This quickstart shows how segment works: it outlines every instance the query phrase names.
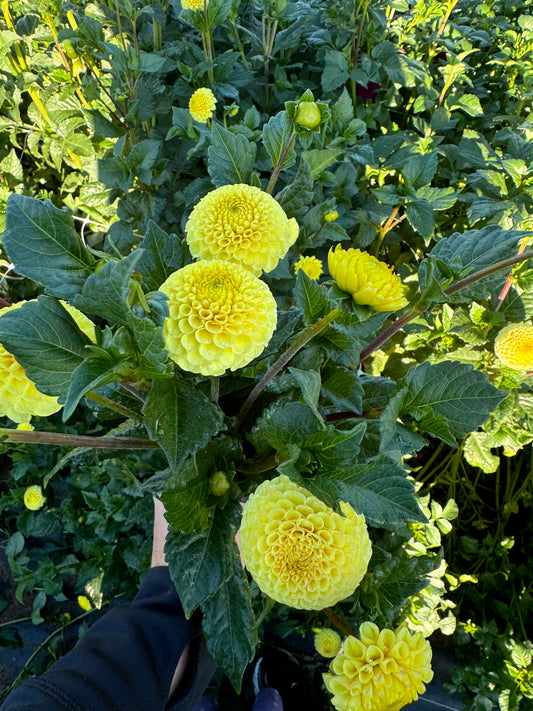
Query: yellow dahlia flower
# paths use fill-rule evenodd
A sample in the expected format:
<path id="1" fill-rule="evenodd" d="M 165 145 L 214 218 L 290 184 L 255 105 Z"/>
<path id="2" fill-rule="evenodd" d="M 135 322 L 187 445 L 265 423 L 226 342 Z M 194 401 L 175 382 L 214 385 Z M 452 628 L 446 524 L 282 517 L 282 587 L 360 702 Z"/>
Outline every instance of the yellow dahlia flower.
<path id="1" fill-rule="evenodd" d="M 165 344 L 171 358 L 184 370 L 211 376 L 222 375 L 226 369 L 235 370 L 248 364 L 263 351 L 275 330 L 277 318 L 276 303 L 267 285 L 241 266 L 220 260 L 207 260 L 187 265 L 170 276 L 159 289 L 169 297 L 169 315 L 164 324 Z"/>
<path id="2" fill-rule="evenodd" d="M 494 347 L 496 355 L 504 365 L 517 370 L 526 371 L 533 369 L 533 325 L 527 324 L 512 324 L 501 329 L 496 337 Z"/>
<path id="3" fill-rule="evenodd" d="M 32 415 L 46 417 L 60 410 L 62 406 L 58 403 L 57 398 L 41 393 L 27 376 L 24 369 L 6 349 L 0 343 L 0 416 L 6 416 L 15 422 L 29 425 Z M 85 315 L 65 302 L 60 302 L 69 313 L 82 331 L 89 337 L 91 341 L 95 342 L 94 325 Z M 0 309 L 0 316 L 9 311 L 20 308 L 26 301 L 21 301 Z"/>
<path id="4" fill-rule="evenodd" d="M 420 632 L 411 633 L 406 627 L 402 627 L 395 632 L 389 629 L 380 630 L 374 623 L 364 622 L 360 627 L 359 639 L 353 636 L 346 637 L 342 651 L 330 664 L 330 673 L 323 675 L 327 689 L 333 694 L 332 705 L 339 711 L 397 711 L 418 698 L 418 694 L 425 693 L 425 683 L 429 683 L 433 677 L 431 666 L 432 651 L 430 646 Z"/>
<path id="5" fill-rule="evenodd" d="M 379 312 L 399 310 L 409 303 L 403 294 L 403 288 L 400 278 L 394 274 L 392 268 L 372 255 L 353 248 L 345 250 L 338 243 L 336 249 L 331 249 L 328 255 L 328 265 L 330 273 L 340 289 L 349 292 L 357 304 L 367 305 Z"/>
<path id="6" fill-rule="evenodd" d="M 321 261 L 317 258 L 313 256 L 302 256 L 294 265 L 294 271 L 296 275 L 300 269 L 311 279 L 316 280 L 323 274 L 323 266 Z"/>
<path id="7" fill-rule="evenodd" d="M 205 259 L 221 259 L 240 264 L 248 269 L 258 277 L 262 271 L 269 272 L 274 269 L 297 239 L 299 229 L 295 218 L 288 219 L 281 206 L 272 196 L 256 187 L 244 184 L 234 184 L 220 187 L 210 192 L 200 200 L 193 210 L 186 224 L 187 241 L 192 255 L 196 258 Z"/>
<path id="8" fill-rule="evenodd" d="M 25 491 L 24 496 L 24 503 L 26 507 L 30 510 L 35 511 L 39 509 L 43 506 L 45 502 L 45 498 L 43 495 L 41 487 L 37 485 L 29 486 Z"/>
<path id="9" fill-rule="evenodd" d="M 204 7 L 204 0 L 181 0 L 182 8 L 188 10 L 202 10 Z"/>
<path id="10" fill-rule="evenodd" d="M 216 104 L 216 99 L 210 88 L 198 88 L 192 95 L 189 101 L 189 111 L 193 119 L 199 122 L 206 123 L 213 115 Z"/>
<path id="11" fill-rule="evenodd" d="M 356 513 L 349 504 L 340 501 L 341 515 L 336 513 L 304 488 L 282 475 L 270 481 L 264 481 L 250 497 L 244 509 L 241 527 L 242 553 L 247 569 L 265 594 L 277 601 L 295 608 L 319 610 L 333 605 L 352 594 L 365 574 L 371 555 L 371 545 L 363 516 Z"/>
<path id="12" fill-rule="evenodd" d="M 322 656 L 328 658 L 335 657 L 341 649 L 341 637 L 335 630 L 329 629 L 322 629 L 315 633 L 314 640 L 315 650 Z"/>

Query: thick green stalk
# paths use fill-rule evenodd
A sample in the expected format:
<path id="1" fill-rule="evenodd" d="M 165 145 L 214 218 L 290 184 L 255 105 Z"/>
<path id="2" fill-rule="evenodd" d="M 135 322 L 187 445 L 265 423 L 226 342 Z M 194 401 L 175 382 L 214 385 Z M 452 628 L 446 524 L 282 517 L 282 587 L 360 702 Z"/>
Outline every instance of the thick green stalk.
<path id="1" fill-rule="evenodd" d="M 61 446 L 84 447 L 95 449 L 144 449 L 157 448 L 158 444 L 148 439 L 131 437 L 103 437 L 83 435 L 75 435 L 63 433 L 42 431 L 28 431 L 4 428 L 0 428 L 0 440 L 10 442 Z"/>
<path id="2" fill-rule="evenodd" d="M 324 317 L 301 332 L 299 336 L 267 371 L 263 377 L 250 393 L 241 408 L 235 420 L 236 428 L 240 425 L 250 409 L 272 378 L 276 376 L 305 345 L 333 322 L 338 315 L 340 310 L 339 308 L 335 308 Z"/>

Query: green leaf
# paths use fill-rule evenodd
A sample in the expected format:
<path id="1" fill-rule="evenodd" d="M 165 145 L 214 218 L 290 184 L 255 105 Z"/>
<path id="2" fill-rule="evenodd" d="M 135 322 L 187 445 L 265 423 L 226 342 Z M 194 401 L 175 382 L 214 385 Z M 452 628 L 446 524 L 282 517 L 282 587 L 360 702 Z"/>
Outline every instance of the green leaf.
<path id="1" fill-rule="evenodd" d="M 452 112 L 455 110 L 460 109 L 470 116 L 475 117 L 483 115 L 483 110 L 479 98 L 473 94 L 464 94 L 458 97 L 454 94 L 450 94 L 449 98 L 446 102 L 446 108 Z"/>
<path id="2" fill-rule="evenodd" d="M 404 381 L 405 387 L 402 391 L 400 415 L 407 415 L 419 420 L 430 410 L 433 414 L 442 416 L 447 425 L 452 436 L 461 439 L 468 433 L 474 431 L 486 421 L 492 411 L 508 394 L 495 388 L 484 373 L 474 370 L 472 365 L 449 361 L 433 364 L 426 362 L 410 369 Z"/>
<path id="3" fill-rule="evenodd" d="M 392 556 L 376 567 L 370 582 L 363 581 L 361 594 L 364 602 L 365 586 L 373 597 L 377 595 L 378 603 L 377 607 L 381 612 L 396 609 L 403 605 L 408 598 L 424 589 L 429 583 L 427 575 L 433 571 L 435 563 L 430 557 L 418 557 L 402 559 Z"/>
<path id="4" fill-rule="evenodd" d="M 314 339 L 314 343 L 321 345 L 328 356 L 335 363 L 341 364 L 350 367 L 356 367 L 359 362 L 359 355 L 360 353 L 358 341 L 353 337 L 352 329 L 343 326 L 339 324 L 334 323 L 329 326 Z"/>
<path id="5" fill-rule="evenodd" d="M 329 398 L 334 405 L 345 408 L 357 414 L 361 414 L 362 410 L 362 402 L 363 388 L 357 373 L 343 366 L 336 366 L 325 369 L 322 385 L 322 392 L 325 397 Z"/>
<path id="6" fill-rule="evenodd" d="M 313 180 L 311 176 L 309 164 L 302 158 L 300 161 L 296 175 L 292 182 L 275 196 L 277 200 L 289 218 L 294 217 L 298 217 L 306 212 L 313 198 Z"/>
<path id="7" fill-rule="evenodd" d="M 123 259 L 109 261 L 87 279 L 79 295 L 77 295 L 74 301 L 75 306 L 84 312 L 102 317 L 110 323 L 128 325 L 131 312 L 127 302 L 130 295 L 130 276 L 135 269 L 142 255 L 142 251 L 136 250 Z"/>
<path id="8" fill-rule="evenodd" d="M 349 502 L 356 511 L 363 514 L 370 525 L 395 531 L 405 521 L 427 522 L 416 500 L 414 487 L 407 477 L 405 471 L 388 457 L 381 456 L 364 464 L 341 468 L 336 475 L 330 474 L 326 486 L 338 499 Z M 316 477 L 314 481 L 320 486 L 320 477 Z"/>
<path id="9" fill-rule="evenodd" d="M 322 87 L 325 92 L 330 92 L 339 87 L 347 81 L 349 77 L 348 70 L 348 63 L 346 57 L 340 52 L 327 48 L 324 60 L 324 68 L 321 79 Z"/>
<path id="10" fill-rule="evenodd" d="M 462 276 L 478 271 L 495 263 L 516 254 L 520 240 L 531 233 L 514 230 L 504 230 L 497 225 L 488 225 L 479 230 L 472 230 L 462 233 L 454 233 L 450 237 L 439 240 L 429 255 L 444 261 L 447 265 L 463 265 Z M 456 303 L 465 303 L 475 300 L 487 298 L 497 290 L 501 289 L 507 276 L 508 271 L 502 270 L 471 285 L 450 296 L 449 301 Z M 420 283 L 423 289 L 426 280 L 427 264 L 425 259 L 421 264 L 419 270 L 419 277 Z"/>
<path id="11" fill-rule="evenodd" d="M 107 384 L 122 380 L 121 376 L 117 371 L 117 365 L 109 358 L 98 358 L 92 357 L 80 363 L 72 373 L 64 407 L 62 414 L 63 422 L 65 422 L 70 418 L 81 399 L 86 393 L 99 387 Z"/>
<path id="12" fill-rule="evenodd" d="M 467 437 L 463 451 L 464 456 L 467 462 L 472 466 L 479 467 L 484 473 L 495 473 L 500 465 L 500 458 L 491 452 L 492 440 L 491 435 L 483 432 L 474 432 Z"/>
<path id="13" fill-rule="evenodd" d="M 202 604 L 202 626 L 208 652 L 213 660 L 218 664 L 230 680 L 237 692 L 240 692 L 243 674 L 248 663 L 253 659 L 258 639 L 256 621 L 252 607 L 248 583 L 234 539 L 240 518 L 240 507 L 237 503 L 228 514 L 224 508 L 225 519 L 220 526 L 220 535 L 226 537 L 226 545 L 224 549 L 224 563 L 226 575 L 219 589 Z"/>
<path id="14" fill-rule="evenodd" d="M 363 389 L 363 410 L 381 409 L 385 407 L 391 398 L 395 395 L 397 388 L 397 384 L 393 381 L 387 378 L 367 376 L 363 376 L 360 381 Z"/>
<path id="15" fill-rule="evenodd" d="M 12 194 L 8 197 L 6 212 L 6 229 L 2 237 L 2 245 L 8 257 L 14 264 L 18 273 L 42 283 L 50 295 L 69 300 L 80 291 L 86 279 L 91 273 L 94 260 L 90 252 L 86 249 L 74 227 L 72 219 L 66 212 L 58 209 L 48 200 L 43 201 L 17 194 Z"/>
<path id="16" fill-rule="evenodd" d="M 346 88 L 344 88 L 337 102 L 331 107 L 332 119 L 332 123 L 336 126 L 341 134 L 343 130 L 354 117 L 354 109 L 352 101 Z"/>
<path id="17" fill-rule="evenodd" d="M 301 443 L 301 449 L 312 453 L 318 462 L 320 473 L 326 475 L 330 472 L 336 474 L 340 468 L 352 463 L 359 453 L 359 447 L 366 431 L 366 423 L 358 423 L 349 430 L 340 430 L 330 425 L 315 433 L 307 435 Z"/>
<path id="18" fill-rule="evenodd" d="M 283 453 L 288 452 L 288 445 L 301 443 L 307 435 L 316 432 L 321 428 L 312 410 L 306 405 L 293 402 L 281 406 L 275 405 L 266 409 L 256 423 L 249 436 L 250 440 L 260 455 L 272 448 Z"/>
<path id="19" fill-rule="evenodd" d="M 142 318 L 131 314 L 128 320 L 129 325 L 137 347 L 140 362 L 138 368 L 138 374 L 147 379 L 170 378 L 173 373 L 173 365 L 168 356 L 164 341 L 163 328 L 155 324 L 153 321 L 146 317 Z"/>
<path id="20" fill-rule="evenodd" d="M 0 341 L 24 368 L 28 376 L 42 392 L 52 396 L 63 397 L 67 395 L 72 374 L 85 357 L 85 346 L 91 342 L 79 329 L 64 307 L 55 299 L 42 295 L 35 301 L 29 301 L 18 308 L 3 314 L 0 318 Z"/>
<path id="21" fill-rule="evenodd" d="M 175 234 L 168 234 L 150 219 L 144 237 L 138 247 L 143 250 L 142 255 L 136 266 L 137 270 L 141 273 L 147 291 L 155 291 L 171 274 L 184 266 L 190 259 L 187 243 Z"/>
<path id="22" fill-rule="evenodd" d="M 282 153 L 292 134 L 292 124 L 285 111 L 281 111 L 270 119 L 264 126 L 261 136 L 264 145 L 271 159 L 273 168 L 277 165 Z M 282 169 L 290 168 L 296 161 L 296 153 L 293 146 L 288 152 L 283 163 Z"/>
<path id="23" fill-rule="evenodd" d="M 340 149 L 313 149 L 311 150 L 303 151 L 302 158 L 309 163 L 311 178 L 315 179 L 325 170 L 336 162 L 343 153 L 344 151 Z"/>
<path id="24" fill-rule="evenodd" d="M 227 513 L 221 509 L 216 509 L 206 529 L 192 534 L 174 531 L 170 529 L 166 539 L 165 556 L 169 564 L 170 575 L 174 583 L 187 618 L 212 595 L 216 592 L 231 573 L 231 566 L 228 562 L 229 552 L 227 529 Z M 234 506 L 231 512 L 234 516 Z"/>
<path id="25" fill-rule="evenodd" d="M 143 408 L 144 422 L 151 438 L 157 442 L 166 455 L 171 469 L 175 469 L 184 458 L 206 445 L 210 438 L 225 428 L 222 411 L 190 382 L 177 377 L 170 380 L 153 382 Z"/>
<path id="26" fill-rule="evenodd" d="M 408 159 L 402 170 L 402 174 L 407 184 L 411 187 L 417 190 L 430 184 L 434 177 L 437 169 L 438 156 L 436 150 L 429 153 L 415 155 Z"/>
<path id="27" fill-rule="evenodd" d="M 249 183 L 251 178 L 257 149 L 256 144 L 251 142 L 244 136 L 240 134 L 234 134 L 227 130 L 217 123 L 213 121 L 212 132 L 212 143 L 208 149 L 208 172 L 214 185 L 218 187 L 228 184 Z"/>
<path id="28" fill-rule="evenodd" d="M 434 230 L 433 207 L 424 199 L 418 199 L 414 198 L 404 206 L 408 222 L 423 237 L 427 244 L 433 234 Z"/>
<path id="29" fill-rule="evenodd" d="M 302 392 L 304 401 L 312 410 L 320 423 L 324 424 L 322 418 L 318 410 L 318 401 L 320 394 L 321 380 L 319 371 L 313 370 L 302 370 L 289 366 L 288 370 L 296 381 Z"/>
<path id="30" fill-rule="evenodd" d="M 173 530 L 182 533 L 192 533 L 206 530 L 209 524 L 210 518 L 214 511 L 208 504 L 209 486 L 207 478 L 201 476 L 187 482 L 186 486 L 168 488 L 162 493 L 161 497 L 166 509 L 166 518 Z"/>
<path id="31" fill-rule="evenodd" d="M 296 283 L 294 294 L 295 302 L 298 309 L 304 316 L 304 321 L 306 325 L 311 325 L 331 311 L 333 307 L 331 303 L 327 289 L 316 281 L 309 278 L 301 268 L 297 274 Z"/>

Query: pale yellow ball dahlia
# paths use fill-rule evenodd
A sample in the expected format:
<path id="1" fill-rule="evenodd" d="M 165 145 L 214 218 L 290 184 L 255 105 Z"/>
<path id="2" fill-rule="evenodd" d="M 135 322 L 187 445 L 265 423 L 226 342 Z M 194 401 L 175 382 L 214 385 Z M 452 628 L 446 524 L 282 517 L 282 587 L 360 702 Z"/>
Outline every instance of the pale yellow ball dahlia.
<path id="1" fill-rule="evenodd" d="M 24 496 L 24 503 L 26 507 L 30 510 L 35 511 L 39 509 L 43 506 L 45 502 L 45 498 L 43 495 L 41 487 L 37 485 L 29 486 L 25 491 Z"/>
<path id="2" fill-rule="evenodd" d="M 356 513 L 348 503 L 339 502 L 343 515 L 338 514 L 304 488 L 283 475 L 261 484 L 245 505 L 241 527 L 242 554 L 247 568 L 261 590 L 274 600 L 295 608 L 319 610 L 333 605 L 349 596 L 359 584 L 366 572 L 371 555 L 371 545 L 364 518 Z"/>
<path id="3" fill-rule="evenodd" d="M 234 184 L 220 187 L 210 192 L 200 200 L 193 210 L 186 224 L 187 241 L 192 255 L 196 258 L 205 259 L 222 259 L 242 265 L 258 276 L 264 271 L 269 272 L 274 269 L 297 239 L 299 229 L 295 218 L 288 219 L 281 206 L 272 196 L 256 187 L 244 184 Z"/>
<path id="4" fill-rule="evenodd" d="M 0 343 L 0 416 L 5 416 L 17 423 L 29 424 L 32 416 L 46 417 L 60 410 L 62 406 L 58 402 L 57 398 L 41 393 L 27 376 L 24 369 L 6 349 Z M 69 313 L 82 331 L 88 336 L 91 341 L 95 342 L 94 325 L 83 313 L 64 302 L 60 302 Z M 20 308 L 26 301 L 21 301 L 0 309 L 0 316 L 9 311 Z"/>
<path id="5" fill-rule="evenodd" d="M 300 269 L 311 279 L 316 280 L 323 274 L 323 266 L 321 261 L 314 256 L 302 256 L 294 265 L 294 273 L 297 274 Z"/>
<path id="6" fill-rule="evenodd" d="M 335 657 L 339 652 L 341 650 L 342 642 L 340 635 L 334 630 L 330 629 L 322 629 L 315 633 L 314 640 L 314 645 L 317 652 L 323 657 L 330 658 Z"/>
<path id="7" fill-rule="evenodd" d="M 241 266 L 221 260 L 204 260 L 186 266 L 172 274 L 159 289 L 169 297 L 169 315 L 164 324 L 165 344 L 171 358 L 184 370 L 211 376 L 222 375 L 228 367 L 232 371 L 245 366 L 263 352 L 275 329 L 277 320 L 276 302 L 267 285 Z"/>
<path id="8" fill-rule="evenodd" d="M 182 8 L 188 10 L 202 10 L 204 7 L 204 0 L 181 0 Z"/>
<path id="9" fill-rule="evenodd" d="M 382 262 L 375 257 L 365 252 L 352 248 L 345 250 L 338 243 L 336 249 L 330 249 L 328 256 L 328 265 L 330 273 L 340 289 L 349 292 L 356 304 L 367 305 L 379 312 L 399 310 L 409 303 L 404 296 L 401 280 L 386 263 Z"/>
<path id="10" fill-rule="evenodd" d="M 533 325 L 527 324 L 511 324 L 500 330 L 496 337 L 494 347 L 495 353 L 502 363 L 510 368 L 523 371 L 533 370 Z"/>
<path id="11" fill-rule="evenodd" d="M 374 623 L 364 622 L 360 627 L 359 639 L 353 636 L 346 637 L 342 651 L 330 664 L 330 673 L 323 675 L 327 689 L 333 694 L 332 705 L 339 711 L 397 711 L 418 698 L 418 694 L 425 693 L 425 683 L 429 683 L 433 677 L 431 666 L 432 651 L 430 645 L 420 632 L 411 633 L 406 627 L 402 627 L 395 632 L 389 629 L 380 630 Z"/>
<path id="12" fill-rule="evenodd" d="M 191 95 L 189 102 L 189 111 L 193 119 L 204 124 L 212 117 L 215 110 L 216 103 L 216 99 L 210 88 L 199 88 Z"/>

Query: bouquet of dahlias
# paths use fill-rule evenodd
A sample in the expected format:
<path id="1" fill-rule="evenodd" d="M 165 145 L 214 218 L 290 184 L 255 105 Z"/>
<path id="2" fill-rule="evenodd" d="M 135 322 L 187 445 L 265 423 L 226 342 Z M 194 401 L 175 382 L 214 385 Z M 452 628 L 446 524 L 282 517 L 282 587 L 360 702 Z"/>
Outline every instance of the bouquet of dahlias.
<path id="1" fill-rule="evenodd" d="M 200 608 L 208 650 L 237 689 L 255 652 L 263 619 L 290 607 L 296 626 L 320 629 L 317 651 L 334 657 L 324 681 L 337 710 L 395 711 L 415 699 L 431 679 L 431 649 L 409 604 L 440 561 L 429 555 L 412 555 L 407 546 L 413 526 L 425 523 L 405 461 L 434 437 L 453 444 L 483 423 L 505 395 L 469 365 L 451 361 L 421 363 L 396 382 L 372 373 L 372 355 L 407 323 L 437 302 L 473 297 L 487 289 L 483 278 L 509 264 L 523 234 L 496 229 L 454 235 L 440 242 L 421 264 L 418 278 L 405 287 L 391 265 L 357 248 L 341 245 L 347 236 L 343 228 L 331 229 L 339 214 L 334 208 L 325 210 L 314 233 L 299 228 L 298 179 L 272 197 L 287 151 L 282 151 L 268 185 L 229 182 L 207 191 L 187 217 L 183 235 L 168 234 L 151 221 L 135 248 L 123 257 L 93 250 L 84 243 L 68 214 L 49 203 L 18 195 L 10 196 L 2 245 L 16 272 L 42 285 L 44 293 L 36 299 L 3 308 L 0 316 L 1 414 L 21 426 L 1 430 L 7 441 L 51 443 L 121 452 L 150 450 L 152 473 L 144 483 L 145 491 L 162 497 L 170 526 L 166 550 L 172 576 L 187 616 Z M 47 433 L 40 419 L 33 430 L 31 416 L 43 418 L 61 409 L 66 422 L 79 406 L 89 407 L 97 418 L 108 409 L 124 420 L 104 437 Z M 31 492 L 32 507 L 43 503 L 42 490 Z M 306 114 L 304 119 L 324 117 L 324 106 Z M 241 530 L 243 568 L 234 536 Z M 508 357 L 504 332 L 498 348 Z M 286 110 L 298 117 L 297 102 Z M 303 174 L 310 169 L 302 156 Z"/>

